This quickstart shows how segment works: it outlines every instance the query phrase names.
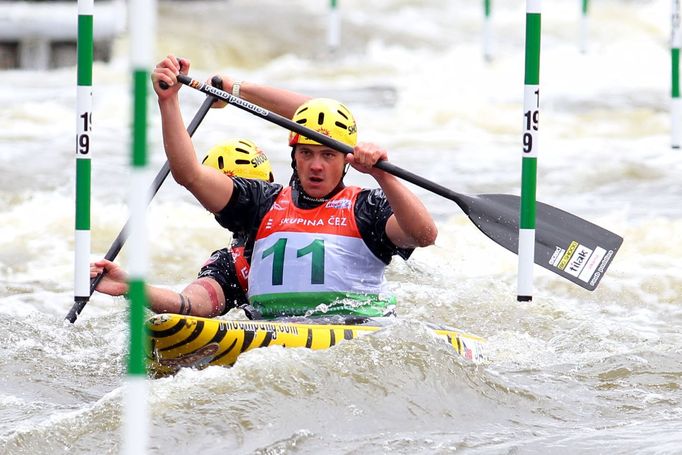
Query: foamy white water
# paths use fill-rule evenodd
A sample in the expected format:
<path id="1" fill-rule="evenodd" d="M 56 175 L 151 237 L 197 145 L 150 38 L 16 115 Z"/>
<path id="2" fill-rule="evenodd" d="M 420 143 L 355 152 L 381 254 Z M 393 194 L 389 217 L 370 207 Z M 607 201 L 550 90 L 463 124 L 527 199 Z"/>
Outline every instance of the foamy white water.
<path id="1" fill-rule="evenodd" d="M 436 246 L 418 252 L 406 263 L 395 260 L 388 271 L 405 322 L 382 333 L 341 345 L 327 351 L 267 349 L 246 353 L 234 367 L 189 371 L 151 382 L 151 453 L 453 453 L 632 453 L 675 454 L 681 447 L 682 310 L 682 152 L 670 149 L 670 3 L 662 0 L 640 1 L 606 0 L 590 4 L 589 53 L 579 50 L 580 1 L 543 2 L 540 146 L 538 165 L 538 198 L 621 234 L 626 241 L 599 287 L 593 294 L 537 267 L 533 303 L 516 303 L 516 257 L 482 235 L 452 202 L 415 187 L 438 219 L 440 233 Z M 231 0 L 226 2 L 165 2 L 160 5 L 157 57 L 173 52 L 192 60 L 192 76 L 202 80 L 217 70 L 237 77 L 343 99 L 357 115 L 361 139 L 385 145 L 394 163 L 461 193 L 519 193 L 521 153 L 525 1 L 493 2 L 493 61 L 483 60 L 482 2 L 421 0 L 341 1 L 341 50 L 333 57 L 325 50 L 326 1 Z M 0 92 L 0 313 L 0 347 L 0 454 L 117 453 L 120 446 L 121 391 L 126 344 L 126 301 L 95 294 L 74 326 L 62 321 L 73 303 L 75 68 L 45 72 L 5 71 Z M 96 65 L 94 73 L 92 259 L 102 258 L 126 220 L 129 150 L 130 96 L 126 37 L 120 38 L 112 63 Z M 209 253 L 229 242 L 229 235 L 170 177 L 148 210 L 152 271 L 148 281 L 180 289 L 191 280 Z M 277 181 L 287 183 L 290 174 L 287 132 L 237 109 L 211 111 L 193 137 L 200 156 L 221 138 L 250 136 L 263 147 L 274 164 Z M 464 362 L 427 332 L 424 321 L 456 326 L 489 339 L 486 363 L 476 366 Z M 150 180 L 164 162 L 157 110 L 153 101 L 150 117 Z M 182 89 L 183 112 L 188 123 L 204 98 L 199 92 Z M 351 172 L 347 182 L 373 186 L 373 182 Z M 118 260 L 126 265 L 126 248 Z"/>

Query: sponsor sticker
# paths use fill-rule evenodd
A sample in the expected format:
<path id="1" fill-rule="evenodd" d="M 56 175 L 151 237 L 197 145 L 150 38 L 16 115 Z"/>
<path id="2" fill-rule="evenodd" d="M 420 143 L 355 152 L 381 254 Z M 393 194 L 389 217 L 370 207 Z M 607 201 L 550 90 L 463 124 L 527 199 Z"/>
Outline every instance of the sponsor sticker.
<path id="1" fill-rule="evenodd" d="M 600 247 L 596 247 L 593 253 L 585 265 L 581 273 L 579 274 L 578 278 L 584 282 L 588 282 L 596 270 L 600 263 L 606 253 L 606 250 Z"/>
<path id="2" fill-rule="evenodd" d="M 329 200 L 325 206 L 326 208 L 339 209 L 349 209 L 351 206 L 351 200 L 349 199 L 340 199 L 336 200 Z"/>
<path id="3" fill-rule="evenodd" d="M 579 245 L 575 250 L 565 270 L 568 274 L 573 276 L 578 277 L 584 268 L 593 252 L 593 250 L 583 245 Z"/>
<path id="4" fill-rule="evenodd" d="M 551 265 L 558 266 L 559 262 L 566 251 L 562 248 L 556 245 L 555 250 L 555 251 L 549 261 L 550 266 Z"/>
<path id="5" fill-rule="evenodd" d="M 596 273 L 595 273 L 590 282 L 590 286 L 595 286 L 600 277 L 604 272 L 610 261 L 614 253 L 613 250 L 609 250 L 604 257 L 601 262 Z"/>
<path id="6" fill-rule="evenodd" d="M 579 245 L 576 241 L 572 241 L 557 266 L 559 269 L 564 270 L 574 252 Z"/>

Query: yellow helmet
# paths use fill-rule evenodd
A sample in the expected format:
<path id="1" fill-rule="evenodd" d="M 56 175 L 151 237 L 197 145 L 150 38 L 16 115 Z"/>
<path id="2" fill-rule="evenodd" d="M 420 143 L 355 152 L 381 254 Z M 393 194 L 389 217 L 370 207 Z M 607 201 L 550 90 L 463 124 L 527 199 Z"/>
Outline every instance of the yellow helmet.
<path id="1" fill-rule="evenodd" d="M 355 120 L 351 112 L 346 106 L 339 102 L 331 99 L 323 98 L 316 98 L 308 101 L 298 108 L 292 119 L 295 122 L 306 127 L 350 146 L 353 147 L 357 144 L 357 128 Z M 308 144 L 319 145 L 319 143 L 292 131 L 289 136 L 289 145 L 294 146 L 298 144 Z"/>
<path id="2" fill-rule="evenodd" d="M 202 161 L 202 164 L 210 166 L 221 171 L 229 176 L 233 176 L 252 179 L 258 179 L 266 181 L 273 182 L 274 178 L 271 165 L 267 157 L 252 141 L 245 139 L 233 139 L 218 144 L 211 148 Z"/>

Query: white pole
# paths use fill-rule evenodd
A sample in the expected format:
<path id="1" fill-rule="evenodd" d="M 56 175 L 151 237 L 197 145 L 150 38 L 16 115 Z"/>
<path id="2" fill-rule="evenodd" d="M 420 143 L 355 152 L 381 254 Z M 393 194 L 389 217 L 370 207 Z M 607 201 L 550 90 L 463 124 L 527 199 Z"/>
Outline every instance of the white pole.
<path id="1" fill-rule="evenodd" d="M 330 52 L 335 52 L 339 48 L 340 44 L 340 17 L 337 5 L 337 0 L 330 0 L 330 6 L 329 19 L 327 31 L 327 41 Z"/>
<path id="2" fill-rule="evenodd" d="M 77 73 L 77 96 L 76 119 L 77 129 L 76 158 L 75 258 L 74 265 L 74 303 L 82 308 L 90 298 L 90 287 L 89 264 L 91 249 L 91 168 L 92 100 L 93 96 L 92 87 L 92 74 L 94 49 L 93 34 L 93 22 L 94 0 L 78 0 Z"/>
<path id="3" fill-rule="evenodd" d="M 541 27 L 541 0 L 526 0 L 525 68 L 524 87 L 523 134 L 521 199 L 519 225 L 518 266 L 517 301 L 532 301 L 533 289 L 533 271 L 535 242 L 536 204 L 536 188 L 539 127 L 539 100 L 540 96 L 539 79 Z"/>
<path id="4" fill-rule="evenodd" d="M 149 195 L 146 186 L 147 152 L 147 96 L 150 79 L 149 69 L 152 64 L 156 25 L 156 0 L 131 0 L 130 23 L 131 60 L 133 84 L 132 161 L 131 180 L 129 198 L 130 220 L 130 273 L 129 286 L 130 308 L 130 349 L 128 357 L 128 372 L 124 390 L 123 427 L 123 454 L 133 454 L 146 453 L 148 438 L 149 415 L 148 406 L 148 382 L 146 377 L 144 313 L 147 301 L 145 290 L 145 281 L 148 265 L 146 222 L 146 211 Z"/>
<path id="5" fill-rule="evenodd" d="M 484 0 L 484 12 L 483 35 L 483 44 L 484 58 L 487 62 L 492 60 L 492 44 L 493 40 L 492 33 L 491 4 L 491 0 Z"/>
<path id="6" fill-rule="evenodd" d="M 581 53 L 586 53 L 588 49 L 589 18 L 588 15 L 588 0 L 581 0 L 581 7 L 580 30 L 579 43 Z"/>

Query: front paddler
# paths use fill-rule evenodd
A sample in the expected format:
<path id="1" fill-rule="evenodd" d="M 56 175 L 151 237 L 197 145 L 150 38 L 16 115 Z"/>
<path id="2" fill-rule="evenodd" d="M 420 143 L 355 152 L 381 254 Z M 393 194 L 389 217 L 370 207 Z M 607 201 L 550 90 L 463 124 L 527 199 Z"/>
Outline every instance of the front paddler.
<path id="1" fill-rule="evenodd" d="M 357 143 L 357 127 L 353 116 L 346 106 L 332 99 L 309 99 L 294 112 L 293 121 L 353 147 L 353 154 L 346 155 L 293 132 L 289 138 L 294 173 L 290 186 L 239 178 L 217 178 L 215 170 L 199 164 L 191 140 L 184 127 L 177 94 L 181 86 L 175 78 L 178 73 L 186 74 L 190 66 L 188 61 L 169 56 L 157 65 L 152 77 L 160 108 L 165 150 L 174 179 L 189 190 L 205 208 L 214 213 L 218 222 L 231 231 L 250 233 L 244 252 L 251 260 L 248 297 L 253 310 L 263 318 L 332 315 L 336 314 L 380 317 L 394 314 L 395 298 L 385 293 L 385 269 L 394 254 L 407 259 L 414 248 L 432 245 L 437 237 L 436 225 L 422 202 L 394 176 L 374 167 L 378 160 L 388 160 L 388 152 L 372 143 Z M 252 102 L 257 100 L 281 115 L 286 113 L 293 99 L 301 99 L 302 95 L 260 85 L 251 86 L 240 82 L 241 97 Z M 381 188 L 369 189 L 345 185 L 343 179 L 349 166 L 373 177 Z M 168 83 L 169 89 L 161 89 L 160 82 Z M 283 106 L 279 111 L 272 107 Z"/>

